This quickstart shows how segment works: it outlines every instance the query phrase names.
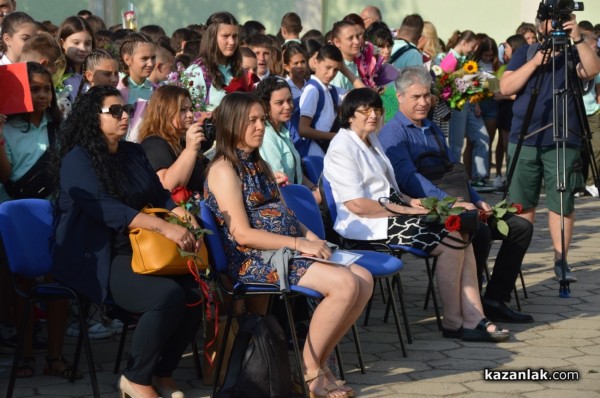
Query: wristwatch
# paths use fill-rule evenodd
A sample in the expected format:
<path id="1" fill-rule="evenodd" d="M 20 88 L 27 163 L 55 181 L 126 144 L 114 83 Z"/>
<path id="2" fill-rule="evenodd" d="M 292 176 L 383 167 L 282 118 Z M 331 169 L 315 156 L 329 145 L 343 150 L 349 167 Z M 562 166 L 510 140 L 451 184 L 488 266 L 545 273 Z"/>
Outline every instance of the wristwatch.
<path id="1" fill-rule="evenodd" d="M 583 36 L 582 37 L 581 35 L 579 40 L 575 40 L 573 41 L 573 45 L 577 45 L 583 43 L 585 40 Z"/>

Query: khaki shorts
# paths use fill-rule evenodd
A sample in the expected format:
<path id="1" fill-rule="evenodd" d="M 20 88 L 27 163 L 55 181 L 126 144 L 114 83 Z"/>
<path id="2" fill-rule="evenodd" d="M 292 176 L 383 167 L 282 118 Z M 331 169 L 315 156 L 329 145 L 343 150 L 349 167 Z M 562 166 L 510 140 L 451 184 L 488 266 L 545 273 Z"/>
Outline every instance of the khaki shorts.
<path id="1" fill-rule="evenodd" d="M 555 146 L 547 147 L 533 147 L 523 145 L 520 152 L 509 189 L 509 197 L 512 202 L 521 204 L 524 210 L 537 208 L 543 180 L 546 194 L 546 205 L 549 210 L 560 215 L 560 207 L 561 193 L 557 189 L 557 151 Z M 566 147 L 564 153 L 566 158 L 565 165 L 566 174 L 565 181 L 565 189 L 563 195 L 563 211 L 566 216 L 574 211 L 574 189 L 579 186 L 578 181 L 582 179 L 581 172 L 580 148 Z M 511 142 L 508 147 L 508 153 L 511 163 L 517 145 Z M 561 179 L 563 175 L 562 168 L 562 163 L 563 150 L 558 149 L 560 168 L 558 174 Z"/>

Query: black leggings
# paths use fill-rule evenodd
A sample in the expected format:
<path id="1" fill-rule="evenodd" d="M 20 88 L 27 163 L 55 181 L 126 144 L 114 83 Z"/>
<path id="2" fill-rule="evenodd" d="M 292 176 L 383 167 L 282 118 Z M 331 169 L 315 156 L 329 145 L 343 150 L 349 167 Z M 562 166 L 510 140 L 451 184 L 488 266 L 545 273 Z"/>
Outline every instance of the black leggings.
<path id="1" fill-rule="evenodd" d="M 132 271 L 130 255 L 117 255 L 112 262 L 110 281 L 110 290 L 115 303 L 127 311 L 141 314 L 133 336 L 130 355 L 124 374 L 127 379 L 138 384 L 150 385 L 153 376 L 170 377 L 177 366 L 187 346 L 195 336 L 201 322 L 202 305 L 190 307 L 185 303 L 197 303 L 201 297 L 198 286 L 191 275 L 177 276 L 152 276 L 136 274 Z"/>

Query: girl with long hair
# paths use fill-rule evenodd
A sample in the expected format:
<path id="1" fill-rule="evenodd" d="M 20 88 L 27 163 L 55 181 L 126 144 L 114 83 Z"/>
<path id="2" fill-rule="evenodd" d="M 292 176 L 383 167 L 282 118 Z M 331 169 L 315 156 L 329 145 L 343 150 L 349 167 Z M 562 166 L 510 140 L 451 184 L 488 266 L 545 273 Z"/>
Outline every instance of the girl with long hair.
<path id="1" fill-rule="evenodd" d="M 19 62 L 22 49 L 26 41 L 37 33 L 34 20 L 27 14 L 23 12 L 14 12 L 5 16 L 2 22 L 0 31 L 2 35 L 0 42 L 0 52 L 2 55 L 0 59 L 0 65 L 7 65 Z"/>
<path id="2" fill-rule="evenodd" d="M 7 118 L 0 114 L 0 180 L 15 199 L 20 199 L 34 197 L 13 191 L 10 187 L 27 173 L 44 156 L 48 157 L 57 138 L 62 118 L 57 103 L 51 75 L 42 65 L 28 61 L 27 68 L 33 107 L 33 112 L 11 115 Z M 62 353 L 68 310 L 67 300 L 53 300 L 48 303 L 48 351 L 43 374 L 65 378 L 82 378 L 81 374 L 64 359 Z M 17 377 L 32 377 L 34 373 L 32 326 L 33 322 L 29 321 L 27 330 L 18 332 L 25 335 L 24 356 L 20 359 L 17 371 Z M 15 298 L 15 312 L 19 319 L 24 310 L 23 300 Z M 19 278 L 20 285 L 32 287 L 35 282 L 26 278 Z M 44 175 L 49 187 L 53 186 L 51 174 Z"/>
<path id="3" fill-rule="evenodd" d="M 71 16 L 64 20 L 57 33 L 57 40 L 62 49 L 66 59 L 67 63 L 63 80 L 63 85 L 66 87 L 70 86 L 70 90 L 68 98 L 72 103 L 82 91 L 83 80 L 82 75 L 82 66 L 86 57 L 95 47 L 94 35 L 91 28 L 85 19 L 75 16 Z"/>

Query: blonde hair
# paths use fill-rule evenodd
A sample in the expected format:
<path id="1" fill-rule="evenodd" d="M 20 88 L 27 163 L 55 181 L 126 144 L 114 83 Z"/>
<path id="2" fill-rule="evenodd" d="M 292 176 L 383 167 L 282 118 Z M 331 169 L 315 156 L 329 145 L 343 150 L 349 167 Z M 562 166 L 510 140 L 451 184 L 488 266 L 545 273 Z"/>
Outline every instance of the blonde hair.
<path id="1" fill-rule="evenodd" d="M 421 50 L 432 58 L 443 51 L 442 47 L 440 43 L 436 28 L 431 22 L 425 20 L 423 28 L 422 37 L 426 40 Z"/>

